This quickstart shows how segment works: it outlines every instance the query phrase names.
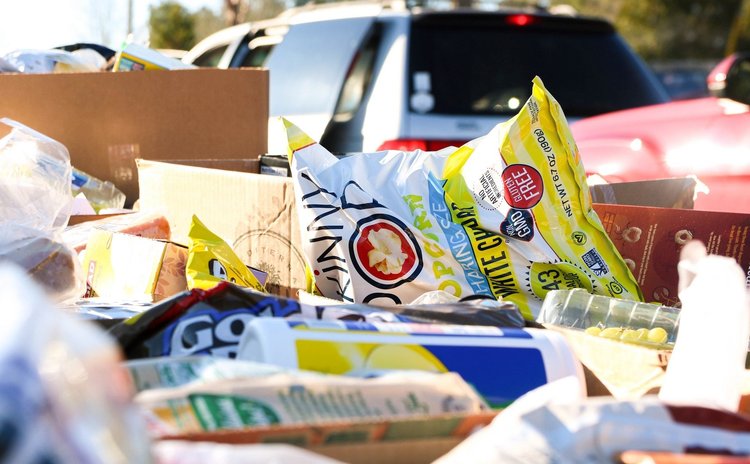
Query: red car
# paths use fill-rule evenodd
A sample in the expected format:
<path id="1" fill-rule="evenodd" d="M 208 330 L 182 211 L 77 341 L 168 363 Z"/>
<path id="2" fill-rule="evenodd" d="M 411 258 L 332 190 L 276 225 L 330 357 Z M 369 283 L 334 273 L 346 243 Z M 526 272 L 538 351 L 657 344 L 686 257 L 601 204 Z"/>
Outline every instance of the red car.
<path id="1" fill-rule="evenodd" d="M 750 213 L 750 105 L 750 54 L 742 55 L 734 54 L 723 61 L 708 75 L 708 85 L 713 97 L 679 101 L 615 112 L 580 120 L 570 125 L 588 174 L 597 174 L 610 182 L 643 180 L 694 175 L 709 188 L 708 194 L 698 194 L 694 209 Z"/>

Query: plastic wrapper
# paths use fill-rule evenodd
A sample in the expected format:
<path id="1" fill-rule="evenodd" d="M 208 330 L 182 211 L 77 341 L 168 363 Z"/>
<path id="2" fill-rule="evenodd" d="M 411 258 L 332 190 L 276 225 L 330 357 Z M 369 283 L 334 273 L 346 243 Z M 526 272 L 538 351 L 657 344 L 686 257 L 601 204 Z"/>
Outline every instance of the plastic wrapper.
<path id="1" fill-rule="evenodd" d="M 109 181 L 104 181 L 97 178 L 77 169 L 73 168 L 72 177 L 72 192 L 74 196 L 83 193 L 95 211 L 98 212 L 103 209 L 119 209 L 123 208 L 126 200 L 125 194 L 118 189 L 114 184 Z"/>
<path id="2" fill-rule="evenodd" d="M 1 119 L 2 123 L 11 128 L 11 132 L 0 140 L 0 261 L 10 261 L 26 269 L 33 278 L 47 289 L 51 296 L 58 300 L 70 299 L 83 293 L 84 281 L 76 255 L 60 238 L 60 233 L 67 223 L 73 199 L 70 186 L 71 168 L 68 152 L 63 145 L 23 125 L 8 119 Z"/>
<path id="3" fill-rule="evenodd" d="M 679 297 L 683 304 L 680 321 L 680 330 L 668 364 L 665 377 L 658 397 L 668 404 L 700 406 L 737 412 L 742 394 L 750 326 L 750 299 L 748 295 L 746 274 L 733 258 L 707 254 L 705 246 L 700 241 L 691 241 L 681 251 L 678 271 L 680 276 Z"/>
<path id="4" fill-rule="evenodd" d="M 171 388 L 147 390 L 139 393 L 134 401 L 152 418 L 154 433 L 160 436 L 277 425 L 316 424 L 344 421 L 364 421 L 416 417 L 454 413 L 476 414 L 488 409 L 483 399 L 457 374 L 452 372 L 438 373 L 414 371 L 392 371 L 368 378 L 298 372 L 279 373 L 242 379 L 220 380 Z"/>
<path id="5" fill-rule="evenodd" d="M 127 362 L 126 366 L 130 373 L 137 391 L 159 388 L 175 387 L 187 384 L 195 384 L 221 380 L 262 377 L 287 372 L 286 369 L 273 365 L 248 361 L 207 356 L 184 356 L 180 357 L 166 357 L 142 359 Z"/>
<path id="6" fill-rule="evenodd" d="M 550 291 L 546 297 L 536 322 L 544 324 L 551 324 L 562 327 L 583 330 L 588 334 L 617 340 L 657 349 L 671 349 L 674 344 L 678 330 L 681 310 L 672 307 L 620 299 L 599 295 L 593 295 L 582 289 L 568 290 Z"/>
<path id="7" fill-rule="evenodd" d="M 560 105 L 544 87 L 540 79 L 535 77 L 531 96 L 516 116 L 460 148 L 447 148 L 437 152 L 383 152 L 358 154 L 338 159 L 292 124 L 285 120 L 305 255 L 317 292 L 330 298 L 384 305 L 405 303 L 430 290 L 445 290 L 459 297 L 483 295 L 517 303 L 526 318 L 533 321 L 548 290 L 582 287 L 593 293 L 639 300 L 643 299 L 639 287 L 593 211 L 583 166 Z"/>
<path id="8" fill-rule="evenodd" d="M 188 234 L 188 257 L 186 267 L 187 283 L 188 289 L 198 288 L 203 289 L 210 289 L 220 282 L 228 281 L 241 286 L 251 288 L 264 293 L 265 289 L 251 271 L 239 258 L 226 242 L 208 229 L 194 214 Z"/>
<path id="9" fill-rule="evenodd" d="M 84 250 L 94 229 L 101 229 L 160 240 L 169 240 L 171 231 L 168 220 L 163 214 L 151 212 L 130 212 L 127 213 L 84 222 L 66 228 L 62 235 L 63 240 L 77 252 Z"/>
<path id="10" fill-rule="evenodd" d="M 704 454 L 713 451 L 725 455 L 750 456 L 750 421 L 746 416 L 708 408 L 689 406 L 666 406 L 653 395 L 634 401 L 623 401 L 610 398 L 583 398 L 574 379 L 563 379 L 538 388 L 520 398 L 495 418 L 491 424 L 469 437 L 434 464 L 462 464 L 468 462 L 480 464 L 592 464 L 616 462 L 619 454 L 629 450 L 640 450 Z M 662 462 L 723 462 L 707 457 L 694 456 L 696 460 L 671 460 Z M 727 457 L 729 462 L 739 462 Z"/>
<path id="11" fill-rule="evenodd" d="M 318 319 L 381 322 L 441 322 L 458 324 L 487 325 L 498 327 L 522 327 L 524 323 L 516 307 L 508 302 L 502 309 L 470 303 L 446 305 L 404 306 L 395 308 L 364 305 L 345 305 L 319 306 L 300 303 L 296 300 L 265 294 L 242 288 L 228 282 L 222 282 L 210 290 L 195 289 L 174 296 L 157 304 L 145 312 L 114 325 L 110 330 L 120 343 L 129 359 L 166 356 L 183 356 L 201 354 L 232 358 L 236 357 L 238 344 L 248 322 L 255 317 L 279 317 L 299 319 Z"/>
<path id="12" fill-rule="evenodd" d="M 3 342 L 0 346 L 0 427 L 3 432 L 3 445 L 0 450 L 0 462 L 113 463 L 150 462 L 149 439 L 145 432 L 144 423 L 132 402 L 133 391 L 130 379 L 121 364 L 121 353 L 112 339 L 96 327 L 75 319 L 53 308 L 40 288 L 17 266 L 3 263 L 0 267 L 0 280 L 5 288 L 0 293 L 0 305 L 4 310 L 0 333 Z"/>
<path id="13" fill-rule="evenodd" d="M 103 70 L 106 66 L 106 60 L 96 52 L 92 50 L 83 49 L 72 52 L 61 50 L 45 50 L 23 49 L 8 53 L 0 57 L 0 72 L 9 72 L 31 74 L 62 72 L 94 72 Z"/>

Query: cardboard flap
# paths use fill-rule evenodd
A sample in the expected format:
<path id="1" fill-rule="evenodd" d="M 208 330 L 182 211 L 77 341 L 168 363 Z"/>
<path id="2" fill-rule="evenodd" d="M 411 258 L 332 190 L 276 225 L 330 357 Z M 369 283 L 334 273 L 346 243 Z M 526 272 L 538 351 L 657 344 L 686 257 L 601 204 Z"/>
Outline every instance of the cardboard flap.
<path id="1" fill-rule="evenodd" d="M 154 210 L 164 212 L 170 224 L 172 241 L 186 245 L 192 215 L 196 214 L 207 227 L 229 244 L 244 263 L 268 273 L 268 288 L 276 293 L 284 295 L 296 295 L 296 289 L 305 288 L 305 262 L 301 247 L 300 233 L 292 180 L 285 178 L 144 160 L 138 160 L 139 181 L 142 195 L 140 201 L 142 210 Z"/>

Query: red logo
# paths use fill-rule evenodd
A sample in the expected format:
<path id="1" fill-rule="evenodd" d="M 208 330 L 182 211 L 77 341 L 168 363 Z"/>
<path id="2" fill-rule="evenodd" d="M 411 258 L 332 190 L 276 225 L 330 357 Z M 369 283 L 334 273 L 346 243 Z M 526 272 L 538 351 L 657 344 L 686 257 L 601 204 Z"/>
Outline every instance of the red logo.
<path id="1" fill-rule="evenodd" d="M 409 228 L 400 220 L 395 217 L 385 214 L 376 214 L 360 220 L 349 244 L 349 251 L 355 271 L 366 281 L 376 287 L 383 289 L 391 289 L 414 280 L 419 274 L 423 268 L 422 253 L 419 247 L 419 242 Z"/>
<path id="2" fill-rule="evenodd" d="M 529 209 L 533 207 L 541 200 L 544 189 L 544 184 L 540 173 L 533 167 L 523 164 L 514 164 L 506 167 L 503 172 L 502 176 L 504 189 L 504 197 L 507 203 L 515 208 L 524 209 Z"/>
<path id="3" fill-rule="evenodd" d="M 412 269 L 416 261 L 415 254 L 410 242 L 405 235 L 402 230 L 387 222 L 378 222 L 364 226 L 356 243 L 356 252 L 360 262 L 365 270 L 372 276 L 383 281 L 394 281 L 399 279 Z"/>

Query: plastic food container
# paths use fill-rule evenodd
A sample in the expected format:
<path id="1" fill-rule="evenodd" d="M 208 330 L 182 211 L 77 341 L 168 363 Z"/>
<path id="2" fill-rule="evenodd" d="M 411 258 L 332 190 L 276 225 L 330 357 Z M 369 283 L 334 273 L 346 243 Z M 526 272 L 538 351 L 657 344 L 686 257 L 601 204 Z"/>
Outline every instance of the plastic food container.
<path id="1" fill-rule="evenodd" d="M 553 290 L 547 294 L 536 322 L 570 328 L 584 330 L 591 334 L 657 348 L 670 348 L 674 344 L 678 329 L 680 312 L 678 308 L 620 299 L 599 295 L 593 295 L 583 289 Z"/>

